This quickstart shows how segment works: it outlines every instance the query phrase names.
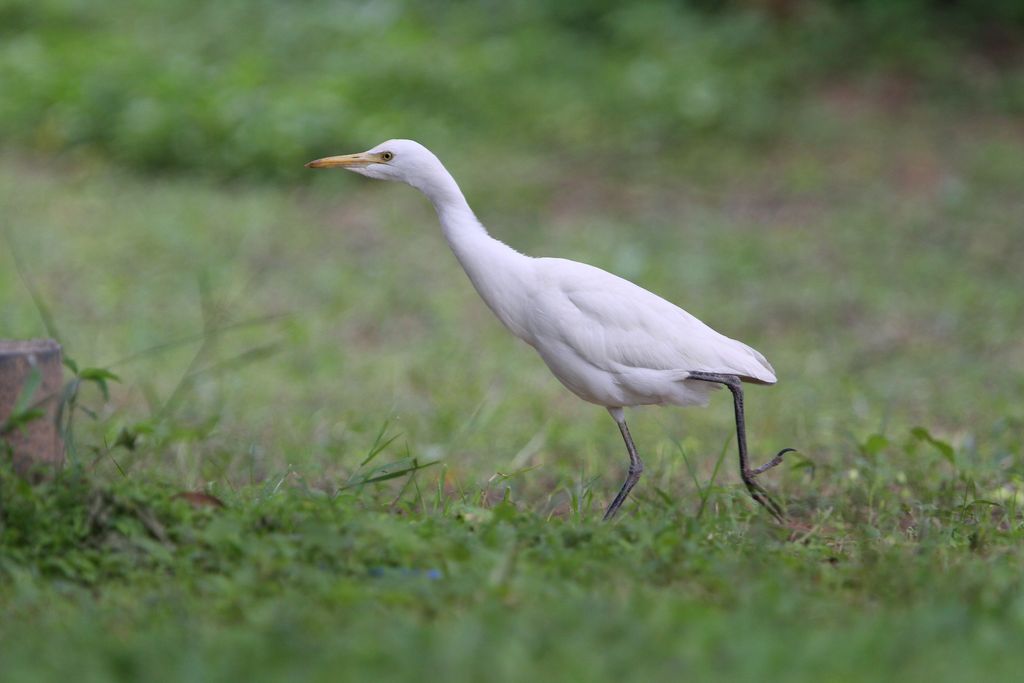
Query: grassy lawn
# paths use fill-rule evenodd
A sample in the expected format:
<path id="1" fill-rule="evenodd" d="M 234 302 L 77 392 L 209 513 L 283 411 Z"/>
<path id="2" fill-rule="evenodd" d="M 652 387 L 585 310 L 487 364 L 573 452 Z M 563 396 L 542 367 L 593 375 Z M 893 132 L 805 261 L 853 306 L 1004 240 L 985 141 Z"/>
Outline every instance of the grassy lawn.
<path id="1" fill-rule="evenodd" d="M 528 349 L 505 337 L 448 254 L 428 206 L 410 190 L 322 172 L 293 188 L 142 178 L 101 165 L 44 163 L 10 154 L 0 164 L 9 235 L 0 270 L 0 327 L 26 336 L 45 333 L 14 259 L 45 301 L 70 357 L 120 374 L 108 402 L 88 387 L 74 443 L 74 463 L 57 482 L 32 490 L 4 471 L 0 491 L 0 673 L 5 680 L 372 680 L 432 675 L 449 680 L 660 680 L 684 678 L 739 680 L 952 680 L 1013 675 L 1022 663 L 1016 636 L 1024 622 L 1018 504 L 1022 494 L 1022 270 L 1020 130 L 1004 120 L 979 121 L 912 105 L 894 115 L 866 87 L 822 94 L 806 115 L 811 123 L 774 148 L 699 149 L 683 156 L 585 170 L 537 156 L 453 158 L 450 163 L 491 232 L 529 253 L 574 256 L 631 277 L 768 354 L 781 376 L 778 386 L 748 391 L 751 439 L 757 454 L 797 445 L 801 453 L 769 480 L 793 513 L 790 528 L 776 527 L 743 493 L 736 478 L 728 400 L 720 395 L 708 410 L 645 409 L 630 416 L 648 470 L 620 521 L 602 525 L 599 514 L 618 486 L 626 461 L 612 420 L 562 390 Z M 195 507 L 174 494 L 197 489 L 218 496 L 227 507 Z"/>
<path id="2" fill-rule="evenodd" d="M 0 8 L 0 78 L 15 96 L 0 98 L 0 337 L 57 336 L 78 365 L 117 373 L 106 396 L 94 382 L 82 385 L 66 468 L 56 480 L 30 488 L 0 460 L 0 681 L 338 681 L 986 680 L 1019 676 L 1024 608 L 1021 505 L 1024 501 L 1024 163 L 1021 68 L 994 69 L 926 24 L 902 26 L 883 8 L 848 15 L 824 2 L 807 20 L 776 24 L 748 12 L 723 17 L 662 2 L 611 9 L 593 3 L 462 5 L 433 13 L 409 1 L 354 6 L 315 0 L 299 15 L 286 3 L 150 3 L 17 0 Z M 615 523 L 599 521 L 628 463 L 613 420 L 564 391 L 530 349 L 509 337 L 479 300 L 445 244 L 430 206 L 413 190 L 336 173 L 304 171 L 302 162 L 409 134 L 429 144 L 448 165 L 491 233 L 525 253 L 581 259 L 638 282 L 767 355 L 781 382 L 747 391 L 748 437 L 757 462 L 789 445 L 800 450 L 761 481 L 785 502 L 792 520 L 780 527 L 748 498 L 737 477 L 729 397 L 721 391 L 706 410 L 647 408 L 627 414 L 647 470 Z"/>

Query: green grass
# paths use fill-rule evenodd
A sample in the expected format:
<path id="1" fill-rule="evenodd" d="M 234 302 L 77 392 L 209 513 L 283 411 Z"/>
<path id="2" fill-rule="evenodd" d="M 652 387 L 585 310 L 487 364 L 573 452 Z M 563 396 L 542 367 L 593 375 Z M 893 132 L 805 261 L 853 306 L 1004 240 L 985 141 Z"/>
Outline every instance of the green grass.
<path id="1" fill-rule="evenodd" d="M 999 118 L 980 123 L 922 105 L 891 116 L 868 90 L 817 99 L 818 123 L 755 155 L 742 146 L 587 171 L 539 157 L 454 159 L 452 167 L 492 232 L 530 253 L 573 256 L 630 276 L 765 352 L 779 371 L 780 384 L 748 391 L 751 440 L 760 455 L 793 444 L 802 453 L 767 478 L 794 515 L 792 528 L 776 528 L 738 486 L 725 397 L 706 410 L 645 409 L 629 416 L 648 469 L 619 521 L 600 524 L 600 511 L 617 488 L 626 461 L 611 419 L 562 390 L 528 349 L 509 339 L 475 296 L 443 243 L 428 206 L 410 190 L 324 173 L 295 189 L 139 178 L 102 166 L 43 163 L 10 154 L 0 164 L 10 241 L 75 360 L 119 373 L 107 403 L 91 385 L 81 399 L 98 417 L 79 416 L 74 462 L 57 482 L 32 490 L 4 471 L 0 493 L 0 671 L 5 679 L 310 680 L 412 679 L 426 670 L 450 680 L 653 680 L 683 677 L 732 680 L 953 680 L 1014 675 L 1022 663 L 1016 641 L 1024 613 L 1020 574 L 1022 457 L 1020 255 L 1020 141 Z M 0 329 L 22 338 L 46 332 L 6 249 L 0 274 Z M 227 508 L 195 510 L 173 494 L 198 488 L 220 496 Z M 373 485 L 362 481 L 436 461 L 436 465 Z"/>
<path id="2" fill-rule="evenodd" d="M 973 511 L 923 514 L 903 529 L 881 505 L 873 525 L 834 521 L 790 535 L 742 512 L 711 514 L 699 520 L 673 506 L 649 506 L 611 526 L 592 516 L 549 519 L 506 503 L 483 506 L 431 493 L 394 505 L 367 493 L 326 497 L 287 489 L 274 493 L 251 489 L 228 495 L 226 510 L 194 510 L 162 488 L 138 482 L 100 491 L 75 478 L 33 491 L 4 475 L 5 521 L 3 671 L 8 679 L 29 681 L 71 676 L 78 680 L 405 680 L 429 673 L 450 680 L 652 680 L 684 676 L 728 680 L 959 680 L 976 676 L 1011 677 L 1021 662 L 1014 638 L 1024 615 L 1019 587 L 1020 533 Z"/>
<path id="3" fill-rule="evenodd" d="M 883 10 L 847 15 L 819 6 L 803 20 L 783 27 L 749 15 L 674 10 L 614 12 L 583 3 L 549 15 L 530 3 L 501 5 L 516 31 L 479 40 L 492 18 L 482 4 L 444 11 L 445 33 L 407 4 L 376 3 L 354 18 L 346 5 L 312 2 L 301 15 L 271 3 L 83 3 L 51 0 L 0 7 L 0 76 L 12 97 L 0 98 L 0 336 L 58 336 L 78 366 L 116 372 L 107 399 L 93 381 L 82 384 L 67 469 L 54 481 L 31 488 L 0 463 L 0 680 L 513 680 L 1011 680 L 1024 664 L 1017 641 L 1024 621 L 1021 544 L 1024 491 L 1024 269 L 1019 67 L 993 65 L 911 22 L 889 31 Z M 762 480 L 786 502 L 793 523 L 779 528 L 751 501 L 737 481 L 729 397 L 717 395 L 708 410 L 639 409 L 627 415 L 647 470 L 617 521 L 603 525 L 599 516 L 621 482 L 627 460 L 613 421 L 561 388 L 530 349 L 508 337 L 478 299 L 444 243 L 430 207 L 413 190 L 300 167 L 310 157 L 362 149 L 396 134 L 423 138 L 447 162 L 490 231 L 522 251 L 590 262 L 639 282 L 768 355 L 781 382 L 747 391 L 749 437 L 758 461 L 787 445 L 801 450 Z M 204 490 L 226 506 L 195 508 L 177 493 Z"/>

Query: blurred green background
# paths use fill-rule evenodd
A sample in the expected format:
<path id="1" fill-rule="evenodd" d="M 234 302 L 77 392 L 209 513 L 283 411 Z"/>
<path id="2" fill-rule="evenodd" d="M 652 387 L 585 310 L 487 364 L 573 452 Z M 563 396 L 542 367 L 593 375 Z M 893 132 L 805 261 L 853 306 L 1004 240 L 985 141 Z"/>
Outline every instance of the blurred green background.
<path id="1" fill-rule="evenodd" d="M 0 73 L 4 82 L 0 134 L 6 141 L 41 152 L 95 156 L 145 171 L 179 170 L 202 175 L 299 180 L 303 169 L 295 163 L 331 147 L 358 147 L 402 133 L 451 154 L 516 149 L 554 158 L 628 151 L 668 158 L 709 137 L 768 144 L 807 120 L 806 100 L 850 80 L 891 79 L 883 89 L 896 102 L 925 98 L 949 106 L 1012 116 L 1024 108 L 1016 64 L 1022 8 L 1015 0 L 827 2 L 776 0 L 620 3 L 591 0 L 545 3 L 530 0 L 461 3 L 384 1 L 364 2 L 229 0 L 225 2 L 105 2 L 6 0 L 0 10 Z"/>
<path id="2" fill-rule="evenodd" d="M 329 680 L 409 675 L 426 661 L 452 679 L 659 680 L 685 670 L 702 679 L 949 680 L 1018 670 L 1013 635 L 1022 625 L 1018 503 L 1024 499 L 1024 4 L 1014 0 L 881 0 L 342 2 L 319 0 L 0 0 L 0 337 L 58 336 L 76 363 L 117 373 L 108 397 L 86 382 L 70 441 L 69 488 L 36 493 L 5 477 L 0 484 L 0 669 L 16 680 L 45 680 L 57 670 L 95 680 L 147 676 Z M 597 524 L 626 462 L 613 421 L 560 388 L 537 357 L 494 322 L 447 250 L 430 206 L 411 189 L 302 168 L 310 158 L 362 150 L 394 136 L 418 139 L 445 161 L 491 234 L 531 255 L 556 255 L 592 263 L 638 282 L 767 355 L 781 382 L 747 392 L 750 440 L 759 455 L 796 445 L 801 453 L 767 477 L 798 521 L 792 536 L 774 534 L 737 485 L 731 448 L 732 412 L 722 396 L 708 410 L 640 409 L 629 420 L 648 469 L 617 527 Z M 435 584 L 366 578 L 381 567 L 440 566 L 451 580 Z M 190 512 L 169 498 L 180 490 L 208 490 L 230 503 L 220 517 Z M 345 638 L 313 656 L 305 649 L 335 633 Z M 375 488 L 357 483 L 409 469 Z"/>

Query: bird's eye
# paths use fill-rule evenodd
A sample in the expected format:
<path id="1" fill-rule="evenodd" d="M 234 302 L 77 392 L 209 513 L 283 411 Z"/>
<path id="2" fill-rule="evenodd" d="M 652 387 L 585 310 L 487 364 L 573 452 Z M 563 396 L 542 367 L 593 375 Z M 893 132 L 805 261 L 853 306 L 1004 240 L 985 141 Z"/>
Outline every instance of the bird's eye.
<path id="1" fill-rule="evenodd" d="M 381 158 L 385 161 L 389 161 L 393 159 L 394 156 L 392 152 L 388 151 L 386 151 L 381 154 Z"/>

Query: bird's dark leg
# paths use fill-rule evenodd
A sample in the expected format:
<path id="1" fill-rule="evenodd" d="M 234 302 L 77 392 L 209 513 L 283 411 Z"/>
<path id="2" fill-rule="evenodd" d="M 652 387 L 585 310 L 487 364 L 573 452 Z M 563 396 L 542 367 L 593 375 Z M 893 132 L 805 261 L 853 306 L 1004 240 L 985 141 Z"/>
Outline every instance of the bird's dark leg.
<path id="1" fill-rule="evenodd" d="M 724 384 L 732 393 L 734 404 L 741 477 L 751 496 L 769 511 L 776 520 L 782 522 L 786 519 L 782 508 L 754 478 L 781 463 L 785 454 L 795 450 L 791 448 L 783 449 L 773 458 L 761 466 L 753 469 L 749 465 L 745 433 L 745 423 L 742 384 L 738 376 L 713 373 L 694 372 L 689 374 L 689 379 Z"/>
<path id="2" fill-rule="evenodd" d="M 623 437 L 629 455 L 630 461 L 627 477 L 621 489 L 606 511 L 603 519 L 607 521 L 613 518 L 622 504 L 638 481 L 643 470 L 643 463 L 638 455 L 627 426 L 622 407 L 607 409 L 617 424 Z"/>

